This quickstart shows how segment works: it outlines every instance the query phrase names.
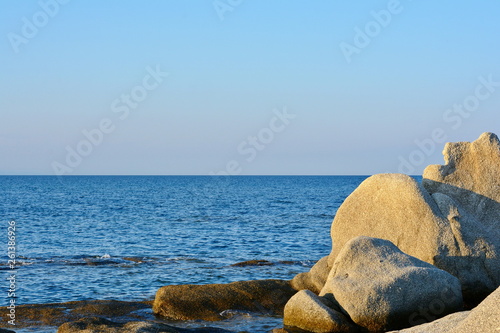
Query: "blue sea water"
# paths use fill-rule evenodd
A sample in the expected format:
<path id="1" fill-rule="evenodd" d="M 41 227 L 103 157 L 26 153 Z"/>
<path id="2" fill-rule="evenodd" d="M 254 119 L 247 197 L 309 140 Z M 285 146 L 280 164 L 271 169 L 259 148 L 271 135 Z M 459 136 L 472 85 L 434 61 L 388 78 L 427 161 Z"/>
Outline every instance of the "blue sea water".
<path id="1" fill-rule="evenodd" d="M 98 299 L 110 299 L 127 301 L 152 299 L 159 287 L 174 284 L 205 284 L 257 279 L 290 279 L 297 274 L 308 270 L 316 261 L 331 251 L 330 226 L 337 209 L 345 199 L 366 177 L 362 176 L 242 176 L 234 177 L 192 176 L 79 176 L 63 177 L 41 176 L 0 176 L 0 214 L 7 244 L 7 225 L 10 220 L 15 220 L 18 264 L 16 297 L 18 304 L 48 303 Z M 211 325 L 228 329 L 264 332 L 281 325 L 275 318 L 248 317 Z M 274 264 L 269 266 L 235 267 L 231 264 L 254 259 L 267 260 Z M 8 267 L 4 265 L 2 269 L 8 275 Z"/>

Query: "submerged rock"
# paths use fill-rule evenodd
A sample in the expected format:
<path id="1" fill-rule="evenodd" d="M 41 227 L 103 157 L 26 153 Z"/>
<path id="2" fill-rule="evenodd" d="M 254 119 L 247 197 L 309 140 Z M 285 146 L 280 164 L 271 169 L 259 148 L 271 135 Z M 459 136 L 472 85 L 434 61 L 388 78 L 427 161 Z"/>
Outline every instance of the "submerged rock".
<path id="1" fill-rule="evenodd" d="M 271 262 L 266 260 L 248 260 L 250 261 L 246 261 L 237 263 L 230 265 L 233 267 L 238 267 L 257 266 L 270 266 L 275 264 Z"/>
<path id="2" fill-rule="evenodd" d="M 115 320 L 122 322 L 142 320 L 151 320 L 155 318 L 150 311 L 153 302 L 148 301 L 140 302 L 129 302 L 109 300 L 97 300 L 93 301 L 76 301 L 64 303 L 21 305 L 16 308 L 16 327 L 19 328 L 49 326 L 57 327 L 66 322 L 78 320 L 87 317 L 103 317 L 108 318 L 112 317 Z"/>
<path id="3" fill-rule="evenodd" d="M 461 285 L 458 279 L 450 274 L 416 258 L 405 254 L 389 241 L 370 237 L 360 236 L 348 242 L 339 253 L 336 259 L 327 281 L 320 295 L 330 295 L 356 324 L 372 331 L 377 331 L 414 326 L 418 320 L 425 320 L 430 321 L 461 309 L 462 305 Z M 430 318 L 423 316 L 424 311 Z"/>
<path id="4" fill-rule="evenodd" d="M 289 281 L 275 280 L 259 280 L 255 281 L 245 281 L 226 284 L 192 285 L 172 285 L 163 287 L 158 290 L 153 306 L 153 312 L 157 315 L 174 320 L 193 320 L 198 319 L 210 321 L 222 320 L 226 318 L 222 312 L 229 310 L 254 312 L 263 314 L 282 315 L 285 304 L 296 292 L 291 286 Z"/>
<path id="5" fill-rule="evenodd" d="M 165 324 L 154 322 L 131 322 L 123 324 L 118 323 L 102 318 L 84 318 L 74 322 L 66 323 L 60 326 L 57 333 L 86 333 L 90 332 L 101 333 L 193 333 L 197 332 L 214 333 L 232 333 L 229 331 L 216 328 L 209 328 L 185 329 L 173 327 Z"/>

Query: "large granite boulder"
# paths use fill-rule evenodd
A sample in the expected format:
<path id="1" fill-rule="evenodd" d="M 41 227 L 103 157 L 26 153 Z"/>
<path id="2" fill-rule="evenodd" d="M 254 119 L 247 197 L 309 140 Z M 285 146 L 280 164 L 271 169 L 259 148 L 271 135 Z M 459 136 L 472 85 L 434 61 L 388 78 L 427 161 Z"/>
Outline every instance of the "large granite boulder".
<path id="1" fill-rule="evenodd" d="M 443 166 L 430 166 L 424 171 L 423 185 L 408 176 L 399 174 L 381 174 L 373 176 L 364 181 L 345 201 L 339 209 L 331 226 L 332 250 L 329 259 L 329 265 L 333 263 L 343 245 L 354 237 L 362 235 L 390 240 L 404 252 L 436 266 L 459 278 L 462 285 L 464 297 L 472 304 L 479 302 L 500 285 L 500 142 L 494 134 L 486 133 L 473 143 L 447 143 L 444 153 L 447 164 Z"/>
<path id="2" fill-rule="evenodd" d="M 500 142 L 498 137 L 491 133 L 484 133 L 474 142 L 447 143 L 443 152 L 446 165 L 430 165 L 423 172 L 423 186 L 431 193 L 443 193 L 452 198 L 469 213 L 477 218 L 479 222 L 498 236 L 500 219 Z"/>
<path id="3" fill-rule="evenodd" d="M 346 243 L 337 256 L 327 281 L 320 295 L 333 297 L 344 312 L 358 325 L 372 331 L 376 331 L 409 327 L 416 324 L 418 320 L 424 320 L 431 321 L 461 309 L 463 303 L 460 283 L 458 279 L 450 274 L 414 257 L 405 254 L 389 241 L 370 237 L 360 236 Z M 424 316 L 430 313 L 431 319 Z"/>
<path id="4" fill-rule="evenodd" d="M 497 136 L 491 133 L 484 133 L 475 141 L 471 143 L 467 142 L 451 143 L 446 144 L 444 151 L 445 165 L 431 165 L 426 168 L 423 175 L 423 185 L 433 196 L 444 216 L 448 218 L 455 238 L 459 253 L 455 258 L 446 258 L 447 262 L 443 263 L 451 273 L 459 277 L 464 283 L 464 295 L 481 295 L 485 296 L 500 286 L 500 142 Z"/>
<path id="5" fill-rule="evenodd" d="M 226 314 L 229 310 L 234 311 L 252 312 L 273 315 L 283 315 L 283 309 L 287 302 L 297 291 L 292 288 L 289 281 L 275 280 L 259 280 L 255 281 L 244 281 L 225 284 L 193 285 L 172 285 L 163 287 L 158 290 L 153 305 L 153 312 L 157 315 L 173 320 L 194 320 L 198 319 L 210 321 L 222 320 L 227 318 Z"/>
<path id="6" fill-rule="evenodd" d="M 293 296 L 286 305 L 284 311 L 284 325 L 289 326 L 297 327 L 301 329 L 316 333 L 343 332 L 356 332 L 357 328 L 344 314 L 331 308 L 331 304 L 325 299 L 318 296 L 309 290 L 302 290 Z"/>
<path id="7" fill-rule="evenodd" d="M 459 253 L 455 244 L 455 239 L 446 217 L 441 212 L 437 204 L 423 186 L 414 179 L 408 176 L 400 174 L 377 174 L 365 180 L 344 202 L 338 210 L 331 227 L 332 251 L 329 257 L 330 266 L 332 265 L 340 251 L 347 242 L 358 236 L 366 236 L 391 240 L 401 251 L 434 265 L 439 257 L 448 255 L 455 255 Z"/>
<path id="8" fill-rule="evenodd" d="M 329 258 L 330 257 L 326 256 L 321 259 L 311 268 L 309 272 L 300 273 L 293 278 L 291 282 L 292 287 L 297 290 L 303 290 L 307 289 L 317 294 L 321 291 L 327 279 L 329 273 L 331 269 L 329 262 Z"/>

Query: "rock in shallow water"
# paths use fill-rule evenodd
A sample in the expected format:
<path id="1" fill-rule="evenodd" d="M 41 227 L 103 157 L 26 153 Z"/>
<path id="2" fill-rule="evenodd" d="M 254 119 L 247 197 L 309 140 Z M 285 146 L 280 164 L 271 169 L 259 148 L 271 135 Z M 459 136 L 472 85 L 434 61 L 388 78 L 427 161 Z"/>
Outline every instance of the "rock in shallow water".
<path id="1" fill-rule="evenodd" d="M 96 317 L 100 316 L 108 318 L 112 317 L 115 320 L 123 322 L 155 319 L 150 310 L 153 303 L 149 301 L 139 302 L 131 302 L 108 300 L 94 300 L 92 301 L 77 301 L 62 303 L 23 305 L 16 307 L 16 328 L 48 326 L 59 326 L 65 322 L 74 321 L 87 317 Z"/>
<path id="2" fill-rule="evenodd" d="M 361 236 L 348 242 L 339 253 L 325 285 L 320 294 L 332 296 L 335 300 L 357 325 L 364 327 L 372 331 L 403 328 L 415 325 L 421 320 L 430 321 L 461 309 L 462 301 L 461 287 L 458 279 L 450 274 L 416 258 L 403 253 L 391 241 Z"/>
<path id="3" fill-rule="evenodd" d="M 123 324 L 118 323 L 102 318 L 92 317 L 94 318 L 84 318 L 74 322 L 65 323 L 59 327 L 57 333 L 126 333 L 194 333 L 198 332 L 209 333 L 232 333 L 229 331 L 216 328 L 208 328 L 186 329 L 177 328 L 160 323 L 152 322 L 130 322 Z"/>
<path id="4" fill-rule="evenodd" d="M 239 267 L 258 266 L 271 266 L 275 264 L 266 260 L 248 260 L 250 261 L 239 262 L 231 265 L 231 267 Z"/>
<path id="5" fill-rule="evenodd" d="M 222 313 L 227 310 L 245 311 L 266 314 L 282 315 L 285 304 L 296 292 L 291 286 L 289 281 L 275 280 L 259 280 L 255 281 L 244 281 L 225 284 L 195 285 L 172 285 L 163 287 L 158 290 L 153 306 L 153 312 L 158 315 L 173 320 L 194 320 L 198 319 L 210 321 L 222 320 L 226 318 Z"/>

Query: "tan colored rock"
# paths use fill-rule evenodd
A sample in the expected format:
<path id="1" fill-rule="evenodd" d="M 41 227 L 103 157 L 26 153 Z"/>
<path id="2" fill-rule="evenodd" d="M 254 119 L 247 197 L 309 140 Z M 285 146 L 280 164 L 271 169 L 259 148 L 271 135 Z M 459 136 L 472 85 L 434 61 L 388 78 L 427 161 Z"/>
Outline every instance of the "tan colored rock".
<path id="1" fill-rule="evenodd" d="M 379 174 L 368 178 L 347 198 L 338 210 L 331 227 L 332 249 L 329 260 L 331 266 L 344 245 L 350 240 L 358 236 L 366 236 L 390 240 L 402 251 L 429 263 L 434 264 L 437 257 L 442 256 L 444 251 L 453 255 L 458 253 L 448 220 L 443 216 L 436 203 L 422 185 L 410 177 L 402 174 Z"/>
<path id="2" fill-rule="evenodd" d="M 158 290 L 153 305 L 153 312 L 157 315 L 174 320 L 194 320 L 199 319 L 213 321 L 226 319 L 227 310 L 254 312 L 266 314 L 282 315 L 285 304 L 297 292 L 291 286 L 289 281 L 275 280 L 259 280 L 255 281 L 244 281 L 225 284 L 195 285 L 172 285 L 163 287 Z"/>
<path id="3" fill-rule="evenodd" d="M 471 143 L 467 142 L 447 143 L 443 152 L 446 165 L 430 165 L 424 170 L 423 179 L 423 186 L 431 193 L 442 193 L 451 197 L 467 211 L 476 217 L 485 226 L 498 233 L 500 220 L 500 140 L 494 133 L 484 133 L 475 141 Z"/>
<path id="4" fill-rule="evenodd" d="M 451 264 L 450 260 L 442 264 L 463 281 L 464 293 L 468 299 L 476 295 L 479 300 L 500 286 L 500 143 L 498 137 L 491 133 L 484 133 L 474 142 L 447 143 L 444 150 L 445 165 L 431 165 L 426 168 L 423 175 L 423 185 L 431 193 L 438 204 L 444 216 L 449 219 L 459 252 Z"/>
<path id="5" fill-rule="evenodd" d="M 339 312 L 334 310 L 326 305 L 326 301 L 309 290 L 302 290 L 293 296 L 286 305 L 284 311 L 284 325 L 289 326 L 297 327 L 304 330 L 317 333 L 342 332 L 353 332 L 357 330 L 355 326 L 350 321 L 346 316 Z"/>
<path id="6" fill-rule="evenodd" d="M 461 309 L 462 303 L 461 285 L 458 279 L 450 274 L 414 257 L 405 254 L 389 241 L 370 237 L 360 236 L 346 243 L 337 256 L 327 281 L 320 295 L 332 295 L 343 311 L 358 325 L 373 331 L 377 331 L 409 327 L 416 324 L 420 321 L 431 321 Z"/>
<path id="7" fill-rule="evenodd" d="M 297 275 L 292 279 L 291 284 L 294 289 L 298 290 L 302 290 L 306 289 L 311 291 L 315 293 L 315 294 L 319 294 L 325 283 L 331 268 L 329 264 L 328 256 L 321 259 L 313 266 L 309 272 L 301 273 Z"/>
<path id="8" fill-rule="evenodd" d="M 436 266 L 452 274 L 460 279 L 465 299 L 471 302 L 479 302 L 500 285 L 500 246 L 499 221 L 492 230 L 493 222 L 483 223 L 471 210 L 467 210 L 460 202 L 446 194 L 436 192 L 431 196 L 424 187 L 409 176 L 398 174 L 380 174 L 368 178 L 348 197 L 339 209 L 331 226 L 331 235 L 333 245 L 329 260 L 330 265 L 334 261 L 342 246 L 352 238 L 362 235 L 390 240 L 404 252 Z M 494 211 L 496 206 L 488 199 L 487 210 Z"/>
<path id="9" fill-rule="evenodd" d="M 432 196 L 445 217 L 448 218 L 451 230 L 454 236 L 456 246 L 458 251 L 445 255 L 436 258 L 435 265 L 444 269 L 461 280 L 464 297 L 468 300 L 473 302 L 477 302 L 483 299 L 500 285 L 500 262 L 499 251 L 500 249 L 498 235 L 479 221 L 477 217 L 471 214 L 467 211 L 456 201 L 447 195 L 436 192 Z"/>

